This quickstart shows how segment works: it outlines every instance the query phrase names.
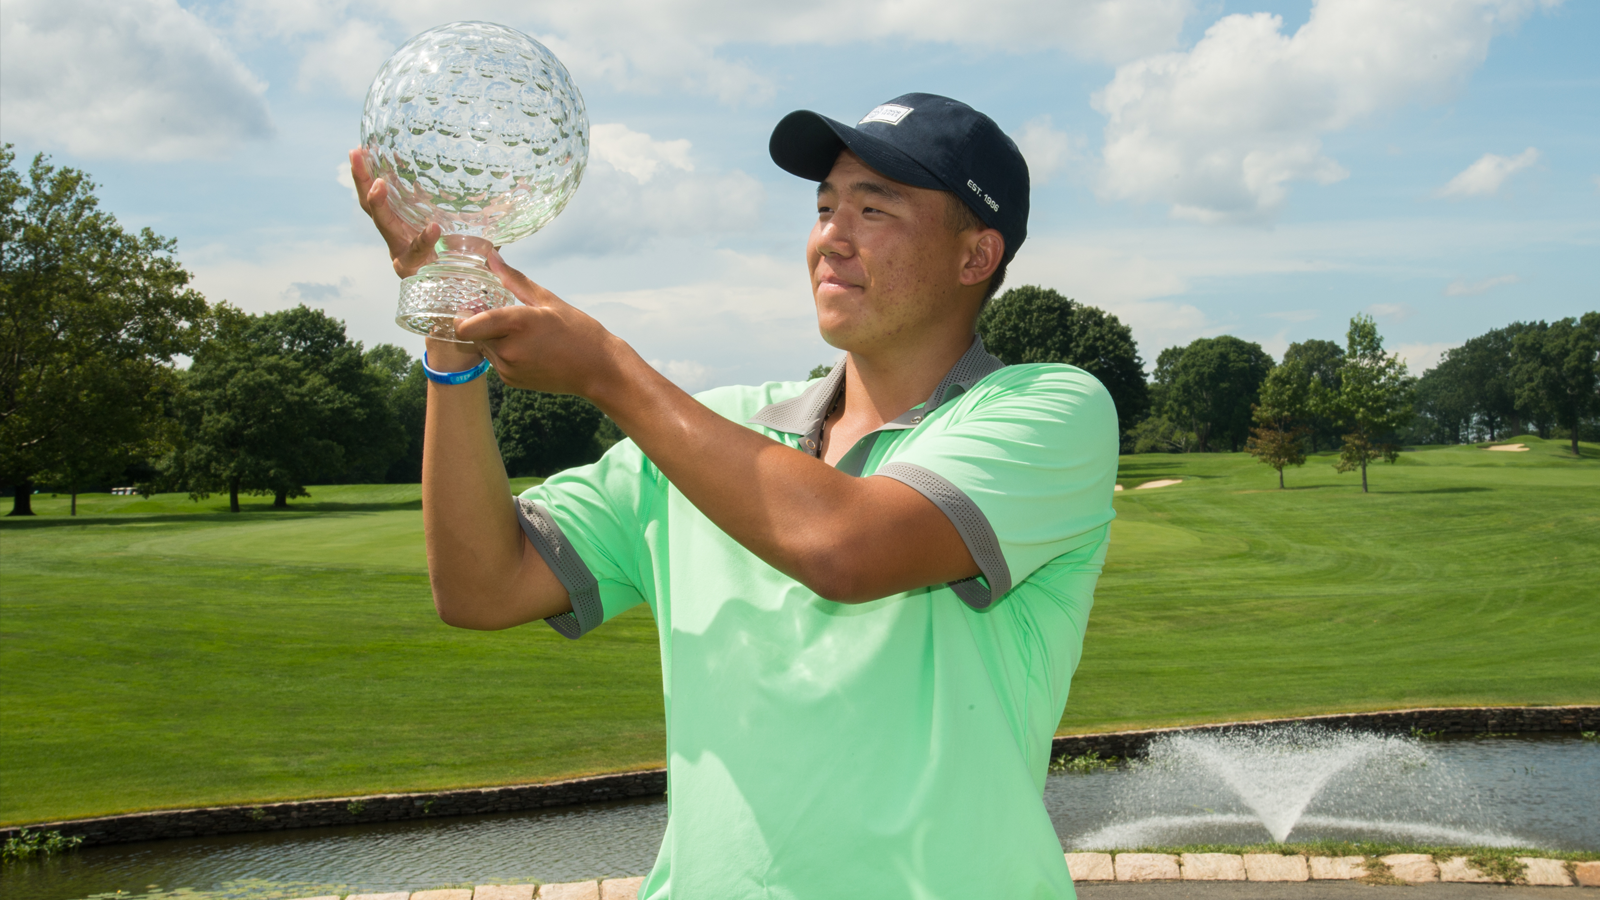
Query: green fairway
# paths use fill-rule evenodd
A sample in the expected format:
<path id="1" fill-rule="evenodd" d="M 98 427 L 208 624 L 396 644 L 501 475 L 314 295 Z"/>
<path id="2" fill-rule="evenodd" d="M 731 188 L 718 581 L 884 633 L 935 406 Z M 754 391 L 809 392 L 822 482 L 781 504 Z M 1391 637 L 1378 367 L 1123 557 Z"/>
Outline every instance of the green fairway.
<path id="1" fill-rule="evenodd" d="M 66 517 L 67 498 L 35 497 L 38 519 L 0 521 L 0 821 L 13 823 L 150 808 L 526 781 L 662 764 L 663 726 L 655 626 L 641 607 L 575 644 L 539 625 L 490 634 L 451 630 L 434 617 L 427 589 L 417 486 L 312 487 L 312 497 L 275 512 L 263 498 L 230 515 L 224 498 L 80 496 L 78 519 Z M 1113 545 L 1062 730 L 1074 731 L 1433 704 L 1549 704 L 1599 701 L 1600 447 L 1575 460 L 1561 443 L 1516 437 L 1532 449 L 1518 454 L 1463 447 L 1420 450 L 1371 471 L 1372 494 L 1361 494 L 1358 475 L 1336 475 L 1327 456 L 1287 473 L 1290 490 L 1277 491 L 1275 473 L 1241 454 L 1129 456 L 1121 460 L 1124 485 L 1181 477 L 1178 486 L 1118 493 Z"/>

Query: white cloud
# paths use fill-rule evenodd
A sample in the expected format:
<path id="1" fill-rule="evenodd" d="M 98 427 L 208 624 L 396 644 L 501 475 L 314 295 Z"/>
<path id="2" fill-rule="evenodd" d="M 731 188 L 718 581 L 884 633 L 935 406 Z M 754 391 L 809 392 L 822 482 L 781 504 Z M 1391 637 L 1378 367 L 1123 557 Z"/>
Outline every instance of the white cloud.
<path id="1" fill-rule="evenodd" d="M 296 83 L 297 89 L 310 92 L 325 92 L 330 86 L 339 93 L 352 98 L 364 98 L 379 68 L 397 47 L 385 37 L 377 26 L 364 20 L 352 19 L 341 24 L 320 39 L 312 42 L 303 55 Z"/>
<path id="2" fill-rule="evenodd" d="M 347 17 L 350 4 L 344 0 L 231 0 L 225 9 L 215 10 L 231 14 L 231 31 L 241 39 L 247 40 L 256 37 L 293 37 L 332 31 Z"/>
<path id="3" fill-rule="evenodd" d="M 352 198 L 359 204 L 360 198 L 356 191 L 351 164 L 346 161 L 337 165 L 335 175 L 336 182 L 350 190 Z"/>
<path id="4" fill-rule="evenodd" d="M 1513 174 L 1535 164 L 1540 158 L 1540 152 L 1532 146 L 1513 158 L 1487 153 L 1456 176 L 1436 193 L 1441 197 L 1462 197 L 1491 195 L 1497 192 L 1505 181 Z"/>
<path id="5" fill-rule="evenodd" d="M 1408 305 L 1401 303 L 1377 303 L 1368 306 L 1366 311 L 1376 318 L 1397 321 L 1402 321 L 1410 316 L 1414 312 Z"/>
<path id="6" fill-rule="evenodd" d="M 240 246 L 215 244 L 184 251 L 184 262 L 194 275 L 194 286 L 212 302 L 226 301 L 250 313 L 270 312 L 304 303 L 345 321 L 349 335 L 370 345 L 383 342 L 405 345 L 414 353 L 420 353 L 421 338 L 411 338 L 393 324 L 400 285 L 379 240 L 374 232 L 369 242 L 352 245 L 314 238 L 299 241 L 248 248 L 249 256 L 242 256 Z"/>
<path id="7" fill-rule="evenodd" d="M 1460 279 L 1453 281 L 1446 286 L 1444 292 L 1445 296 L 1468 296 L 1484 293 L 1498 286 L 1516 283 L 1520 280 L 1516 274 L 1508 274 L 1489 278 L 1474 282 L 1469 282 L 1464 279 Z"/>
<path id="8" fill-rule="evenodd" d="M 1054 129 L 1050 115 L 1044 114 L 1029 120 L 1017 134 L 1015 140 L 1028 166 L 1031 183 L 1036 186 L 1048 183 L 1057 171 L 1069 163 L 1076 161 L 1082 139 Z"/>
<path id="9" fill-rule="evenodd" d="M 1420 375 L 1429 369 L 1436 367 L 1445 351 L 1452 349 L 1456 344 L 1445 342 L 1433 343 L 1407 343 L 1396 345 L 1393 354 L 1407 364 L 1408 370 L 1411 374 Z"/>
<path id="10" fill-rule="evenodd" d="M 652 359 L 647 362 L 675 384 L 686 391 L 695 392 L 713 386 L 719 370 L 695 360 L 670 360 Z"/>
<path id="11" fill-rule="evenodd" d="M 687 172 L 692 172 L 694 167 L 690 158 L 691 142 L 686 139 L 656 141 L 648 134 L 633 131 L 623 124 L 596 124 L 591 129 L 591 155 L 632 176 L 641 184 L 647 184 L 663 165 Z"/>
<path id="12" fill-rule="evenodd" d="M 1172 298 L 1189 290 L 1189 282 L 1170 260 L 1152 259 L 1141 254 L 1137 249 L 1096 244 L 1082 238 L 1041 237 L 1030 240 L 1008 269 L 1007 285 L 1039 284 L 1052 287 L 1076 301 L 1111 312 L 1132 329 L 1148 363 L 1162 347 L 1186 343 L 1211 331 L 1215 325 L 1196 306 Z"/>
<path id="13" fill-rule="evenodd" d="M 694 166 L 690 142 L 682 139 L 661 141 L 618 124 L 594 127 L 590 163 L 581 186 L 564 212 L 534 241 L 527 242 L 530 250 L 546 258 L 567 254 L 620 254 L 637 250 L 644 242 L 657 238 L 689 235 L 708 236 L 744 233 L 759 226 L 765 194 L 762 184 L 742 171 L 699 172 Z"/>
<path id="14" fill-rule="evenodd" d="M 1449 96 L 1485 58 L 1492 35 L 1525 17 L 1541 0 L 1437 0 L 1399 4 L 1384 0 L 1317 0 L 1307 23 L 1291 35 L 1282 33 L 1282 17 L 1263 13 L 1227 16 L 1212 25 L 1193 49 L 1149 57 L 1121 66 L 1109 85 L 1093 97 L 1094 106 L 1107 117 L 1101 190 L 1107 197 L 1168 203 L 1175 217 L 1204 223 L 1265 218 L 1283 204 L 1292 182 L 1310 180 L 1326 185 L 1346 178 L 1348 171 L 1322 151 L 1321 137 L 1382 112 Z"/>
<path id="15" fill-rule="evenodd" d="M 728 57 L 729 48 L 744 45 L 829 45 L 890 40 L 947 43 L 983 51 L 1059 50 L 1081 57 L 1114 63 L 1173 47 L 1193 6 L 1192 0 L 998 0 L 983 4 L 920 0 L 863 3 L 858 0 L 820 0 L 804 4 L 749 3 L 744 0 L 613 0 L 576 3 L 569 0 L 491 0 L 474 4 L 472 17 L 501 21 L 532 33 L 559 55 L 581 83 L 599 77 L 618 90 L 642 93 L 677 91 L 714 96 L 726 104 L 759 103 L 773 96 L 774 84 L 757 63 Z M 455 6 L 433 0 L 363 1 L 364 10 L 389 14 L 411 33 L 455 17 Z"/>
<path id="16" fill-rule="evenodd" d="M 264 95 L 266 86 L 252 74 L 210 26 L 172 0 L 85 0 L 69 4 L 44 0 L 8 0 L 0 23 L 0 95 L 7 141 L 23 137 L 82 156 L 169 160 L 221 157 L 242 141 L 265 139 L 274 132 Z"/>
<path id="17" fill-rule="evenodd" d="M 812 366 L 835 359 L 839 352 L 827 346 L 818 335 L 814 307 L 803 259 L 739 253 L 728 250 L 706 250 L 694 254 L 694 264 L 681 270 L 658 270 L 652 279 L 669 283 L 644 289 L 572 293 L 564 298 L 595 317 L 675 382 L 689 391 L 722 384 L 803 379 Z M 669 281 L 674 275 L 689 275 L 676 283 Z"/>

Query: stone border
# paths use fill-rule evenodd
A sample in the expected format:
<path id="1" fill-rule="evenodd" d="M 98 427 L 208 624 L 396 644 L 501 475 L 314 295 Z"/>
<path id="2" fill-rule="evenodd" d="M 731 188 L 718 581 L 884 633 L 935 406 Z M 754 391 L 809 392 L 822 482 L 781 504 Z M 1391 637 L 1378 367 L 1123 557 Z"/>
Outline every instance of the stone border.
<path id="1" fill-rule="evenodd" d="M 637 900 L 637 894 L 643 882 L 643 876 L 599 881 L 560 883 L 555 884 L 481 885 L 471 888 L 439 889 L 414 892 L 402 891 L 343 895 L 343 900 L 532 900 L 535 896 L 543 900 Z M 323 895 L 300 900 L 341 900 L 341 895 Z"/>
<path id="2" fill-rule="evenodd" d="M 400 793 L 219 807 L 164 810 L 0 828 L 0 842 L 16 835 L 23 828 L 82 837 L 84 846 L 298 828 L 363 824 L 452 816 L 521 811 L 656 796 L 666 793 L 666 769 L 653 769 L 545 783 L 414 793 Z M 1084 735 L 1056 736 L 1051 756 L 1079 756 L 1093 751 L 1103 757 L 1138 757 L 1153 738 L 1174 733 L 1217 733 L 1296 723 L 1379 732 L 1504 733 L 1600 731 L 1600 706 L 1564 706 L 1560 707 L 1491 707 L 1433 708 L 1278 719 Z"/>
<path id="3" fill-rule="evenodd" d="M 84 846 L 298 828 L 367 824 L 427 818 L 521 811 L 598 802 L 660 796 L 666 792 L 665 768 L 553 782 L 420 793 L 400 793 L 268 803 L 253 805 L 165 810 L 0 828 L 0 842 L 8 839 L 24 828 L 34 831 L 58 831 L 65 836 L 82 836 Z"/>
<path id="4" fill-rule="evenodd" d="M 1153 739 L 1172 734 L 1228 733 L 1289 724 L 1307 724 L 1334 729 L 1407 734 L 1418 732 L 1445 734 L 1519 734 L 1524 733 L 1600 731 L 1600 706 L 1563 706 L 1555 707 L 1473 707 L 1431 708 L 1313 716 L 1054 737 L 1051 757 L 1085 755 L 1092 752 L 1103 758 L 1140 757 Z"/>
<path id="5" fill-rule="evenodd" d="M 1109 882 L 1198 881 L 1302 882 L 1325 880 L 1357 880 L 1369 883 L 1406 884 L 1437 883 L 1505 883 L 1553 887 L 1600 887 L 1600 862 L 1571 863 L 1550 858 L 1517 858 L 1524 867 L 1524 875 L 1510 883 L 1487 875 L 1472 867 L 1464 856 L 1441 860 L 1425 854 L 1398 854 L 1379 858 L 1260 854 L 1186 853 L 1182 854 L 1081 852 L 1064 854 L 1075 883 Z M 411 892 L 344 894 L 343 900 L 580 900 L 636 900 L 643 877 L 551 884 L 492 885 Z M 340 894 L 301 898 L 301 900 L 341 900 Z"/>
<path id="6" fill-rule="evenodd" d="M 1324 857 L 1299 854 L 1145 853 L 1074 852 L 1065 854 L 1074 882 L 1227 881 L 1276 882 L 1303 882 L 1317 880 L 1355 880 L 1378 884 L 1467 883 L 1494 883 L 1554 887 L 1600 887 L 1600 861 L 1574 862 L 1548 858 L 1518 857 L 1524 873 L 1512 881 L 1490 876 L 1473 867 L 1465 857 L 1437 858 L 1427 854 L 1396 854 L 1380 857 Z"/>

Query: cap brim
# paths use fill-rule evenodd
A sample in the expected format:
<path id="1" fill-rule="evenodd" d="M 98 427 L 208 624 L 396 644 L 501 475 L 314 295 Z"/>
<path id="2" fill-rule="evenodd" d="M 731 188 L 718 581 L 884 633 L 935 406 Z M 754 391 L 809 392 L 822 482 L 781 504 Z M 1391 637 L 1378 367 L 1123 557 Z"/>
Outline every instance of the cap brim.
<path id="1" fill-rule="evenodd" d="M 842 150 L 848 148 L 873 169 L 899 182 L 929 189 L 950 190 L 938 177 L 906 154 L 887 142 L 815 112 L 803 110 L 789 113 L 776 125 L 769 142 L 769 151 L 774 162 L 785 171 L 808 180 L 820 182 L 826 179 Z"/>

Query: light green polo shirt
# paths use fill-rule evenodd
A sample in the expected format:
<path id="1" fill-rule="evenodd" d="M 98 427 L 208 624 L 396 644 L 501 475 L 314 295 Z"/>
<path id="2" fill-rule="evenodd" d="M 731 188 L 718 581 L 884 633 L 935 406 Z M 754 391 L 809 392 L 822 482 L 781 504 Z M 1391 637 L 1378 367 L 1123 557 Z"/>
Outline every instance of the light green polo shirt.
<path id="1" fill-rule="evenodd" d="M 984 574 L 975 580 L 923 588 L 857 605 L 830 602 L 761 561 L 713 525 L 627 440 L 597 463 L 561 473 L 521 495 L 522 526 L 572 596 L 574 612 L 547 621 L 561 633 L 576 638 L 642 601 L 650 606 L 659 629 L 666 712 L 669 820 L 657 862 L 639 895 L 642 900 L 742 900 L 746 898 L 1072 898 L 1063 852 L 1041 800 L 1053 735 L 1062 715 L 1106 550 L 1118 450 L 1116 409 L 1104 387 L 1086 371 L 1055 363 L 1005 367 L 976 341 L 925 404 L 862 439 L 838 465 L 855 476 L 896 478 L 923 493 L 951 518 Z M 716 389 L 697 396 L 710 409 L 813 456 L 823 420 L 843 384 L 843 365 L 819 381 Z"/>

